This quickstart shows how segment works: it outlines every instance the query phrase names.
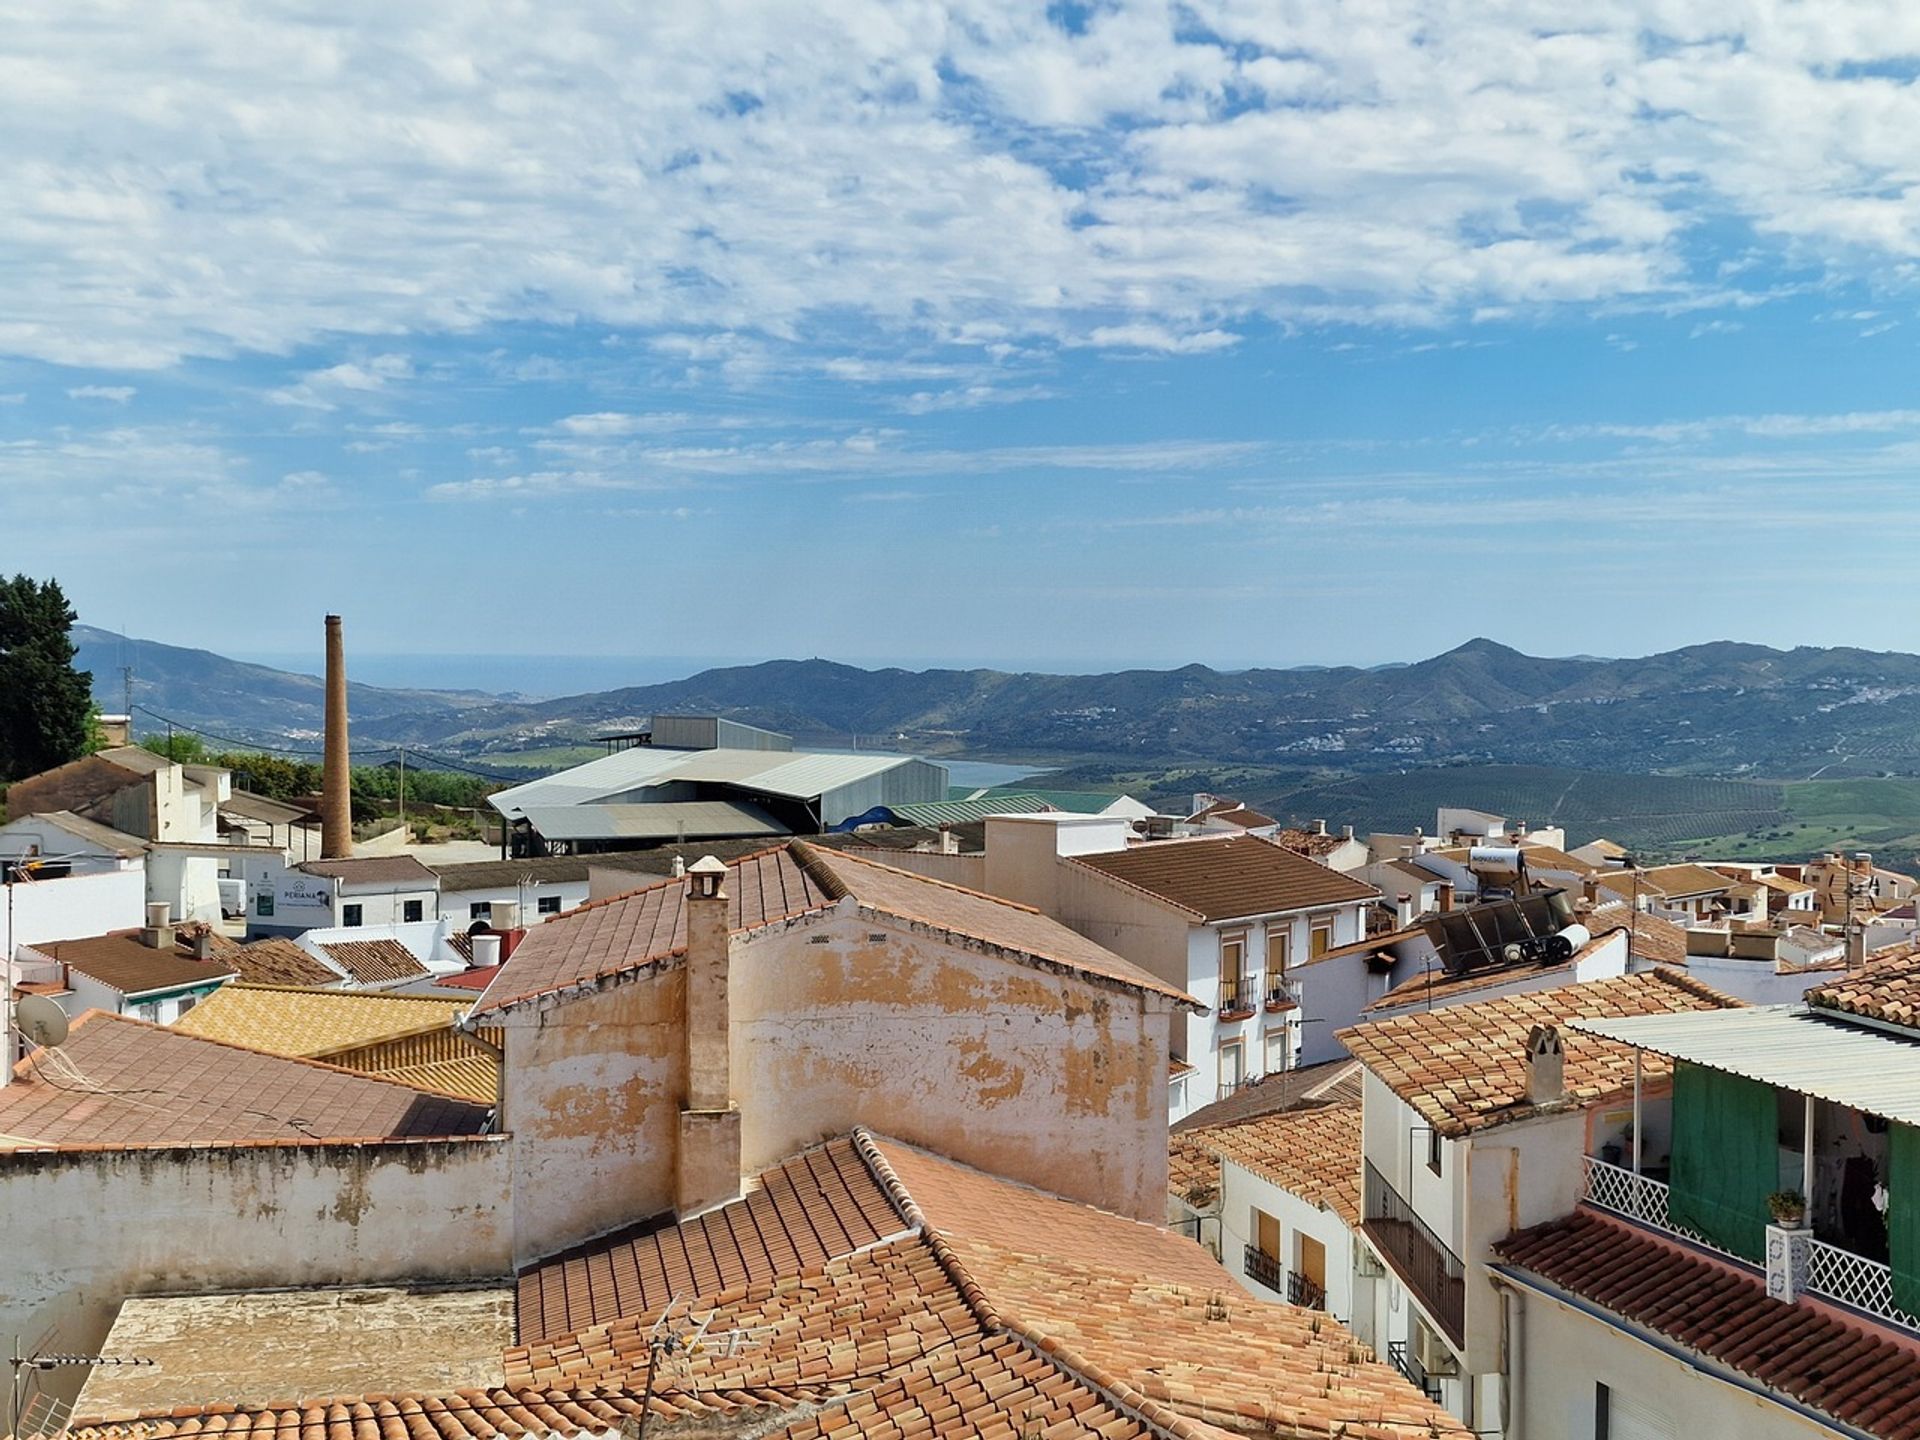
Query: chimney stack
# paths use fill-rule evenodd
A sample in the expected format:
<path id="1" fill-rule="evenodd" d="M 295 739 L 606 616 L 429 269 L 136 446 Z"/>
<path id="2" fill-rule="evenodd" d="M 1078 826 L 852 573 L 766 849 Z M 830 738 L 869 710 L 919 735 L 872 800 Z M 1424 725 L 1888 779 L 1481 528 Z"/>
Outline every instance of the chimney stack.
<path id="1" fill-rule="evenodd" d="M 1566 1094 L 1564 1076 L 1564 1047 L 1555 1025 L 1543 1024 L 1532 1027 L 1526 1042 L 1526 1067 L 1529 1102 L 1536 1105 L 1550 1104 L 1563 1100 Z"/>
<path id="2" fill-rule="evenodd" d="M 730 977 L 731 943 L 725 864 L 708 855 L 687 869 L 684 1044 L 687 1091 L 681 1113 L 675 1181 L 675 1209 L 682 1219 L 738 1197 L 741 1175 L 741 1115 L 731 1093 Z"/>
<path id="3" fill-rule="evenodd" d="M 172 950 L 176 942 L 175 930 L 171 922 L 170 902 L 150 902 L 146 906 L 146 923 L 141 933 L 142 944 L 157 950 Z"/>
<path id="4" fill-rule="evenodd" d="M 951 826 L 943 824 L 938 828 L 935 845 L 935 853 L 942 855 L 955 855 L 959 853 L 958 838 Z"/>
<path id="5" fill-rule="evenodd" d="M 322 859 L 351 858 L 352 848 L 347 690 L 341 617 L 330 613 L 325 618 L 326 650 L 322 806 Z"/>
<path id="6" fill-rule="evenodd" d="M 1454 909 L 1455 887 L 1451 882 L 1442 881 L 1437 888 L 1436 897 L 1436 908 L 1441 913 L 1449 913 Z"/>
<path id="7" fill-rule="evenodd" d="M 1328 833 L 1327 824 L 1324 818 L 1315 818 L 1312 822 L 1311 827 L 1312 833 L 1317 836 L 1324 836 Z"/>

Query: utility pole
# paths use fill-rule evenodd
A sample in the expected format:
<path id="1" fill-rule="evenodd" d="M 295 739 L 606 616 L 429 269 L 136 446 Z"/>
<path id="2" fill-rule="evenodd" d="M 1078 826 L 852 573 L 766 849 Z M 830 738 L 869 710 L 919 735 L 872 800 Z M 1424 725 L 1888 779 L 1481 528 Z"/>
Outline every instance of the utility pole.
<path id="1" fill-rule="evenodd" d="M 131 722 L 133 711 L 134 670 L 131 665 L 123 665 L 122 668 L 124 695 L 124 712 L 129 718 L 129 735 L 131 735 Z"/>
<path id="2" fill-rule="evenodd" d="M 406 749 L 402 745 L 398 750 L 398 817 L 404 832 L 406 819 L 405 808 Z"/>

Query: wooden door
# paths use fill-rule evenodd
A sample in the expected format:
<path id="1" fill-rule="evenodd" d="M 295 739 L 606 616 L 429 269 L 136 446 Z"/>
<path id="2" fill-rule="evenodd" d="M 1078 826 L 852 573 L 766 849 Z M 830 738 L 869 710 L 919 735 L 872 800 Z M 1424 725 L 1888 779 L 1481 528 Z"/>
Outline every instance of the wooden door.
<path id="1" fill-rule="evenodd" d="M 1296 1268 L 1317 1290 L 1324 1292 L 1326 1281 L 1326 1252 L 1323 1243 L 1308 1235 L 1300 1234 L 1297 1239 L 1299 1253 Z"/>
<path id="2" fill-rule="evenodd" d="M 1281 1257 L 1281 1231 L 1278 1219 L 1256 1209 L 1255 1213 L 1256 1229 L 1256 1248 L 1264 1255 L 1276 1261 Z"/>

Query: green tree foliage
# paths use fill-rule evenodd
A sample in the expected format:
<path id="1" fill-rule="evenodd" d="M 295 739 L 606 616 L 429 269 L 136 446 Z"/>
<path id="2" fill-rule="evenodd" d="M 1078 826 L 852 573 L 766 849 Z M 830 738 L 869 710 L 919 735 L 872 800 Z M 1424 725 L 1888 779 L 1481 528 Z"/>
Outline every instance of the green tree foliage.
<path id="1" fill-rule="evenodd" d="M 23 574 L 0 580 L 0 779 L 18 779 L 68 762 L 87 754 L 92 675 L 74 668 L 75 648 L 69 632 L 77 617 L 56 580 L 38 581 Z"/>
<path id="2" fill-rule="evenodd" d="M 321 765 L 262 753 L 208 750 L 199 736 L 177 731 L 170 739 L 163 735 L 149 736 L 141 742 L 148 750 L 181 763 L 207 764 L 232 771 L 235 787 L 280 800 L 293 800 L 320 792 L 324 775 Z M 499 786 L 481 777 L 463 773 L 425 769 L 409 763 L 405 773 L 406 798 L 409 805 L 440 805 L 458 808 L 476 808 Z M 355 819 L 370 819 L 396 803 L 399 791 L 399 767 L 392 763 L 354 767 L 350 792 Z"/>

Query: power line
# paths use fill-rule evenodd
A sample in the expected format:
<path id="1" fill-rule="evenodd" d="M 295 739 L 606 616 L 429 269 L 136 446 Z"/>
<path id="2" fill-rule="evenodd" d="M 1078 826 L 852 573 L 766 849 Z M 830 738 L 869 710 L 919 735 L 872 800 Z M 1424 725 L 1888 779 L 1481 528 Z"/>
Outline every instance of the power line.
<path id="1" fill-rule="evenodd" d="M 244 750 L 303 757 L 321 757 L 323 750 L 278 746 L 264 742 L 227 735 L 205 729 L 163 714 L 143 705 L 135 705 L 134 709 L 177 730 Z M 393 757 L 409 752 L 432 762 L 438 767 L 503 782 L 515 782 L 525 779 L 524 775 L 505 774 L 480 768 L 411 746 L 404 747 L 396 744 L 359 751 L 362 758 L 369 756 Z"/>

